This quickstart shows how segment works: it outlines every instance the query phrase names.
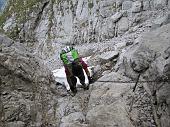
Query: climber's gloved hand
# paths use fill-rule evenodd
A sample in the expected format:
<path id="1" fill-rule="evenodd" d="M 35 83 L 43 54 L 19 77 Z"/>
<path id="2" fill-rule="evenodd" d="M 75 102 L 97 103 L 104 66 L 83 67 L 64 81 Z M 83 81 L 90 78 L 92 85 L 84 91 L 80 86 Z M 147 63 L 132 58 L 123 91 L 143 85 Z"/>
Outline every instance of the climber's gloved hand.
<path id="1" fill-rule="evenodd" d="M 89 84 L 93 83 L 93 78 L 89 76 L 88 75 Z"/>

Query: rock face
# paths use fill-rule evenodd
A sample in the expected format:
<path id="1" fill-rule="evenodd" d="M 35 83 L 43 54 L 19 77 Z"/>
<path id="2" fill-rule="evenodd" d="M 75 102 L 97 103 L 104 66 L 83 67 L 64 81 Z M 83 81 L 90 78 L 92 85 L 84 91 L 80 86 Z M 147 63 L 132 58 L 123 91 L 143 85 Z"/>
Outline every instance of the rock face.
<path id="1" fill-rule="evenodd" d="M 127 115 L 128 115 L 126 110 L 125 100 L 124 102 L 123 96 L 125 93 L 125 91 L 127 91 L 131 88 L 129 87 L 133 84 L 115 84 L 117 83 L 113 84 L 111 82 L 105 83 L 99 82 L 94 84 L 93 83 L 91 95 L 89 101 L 89 107 L 88 105 L 89 110 L 87 114 L 87 119 L 89 120 L 90 126 L 98 126 L 103 127 L 101 126 L 106 126 L 113 127 L 111 126 L 129 127 L 133 127 L 133 126 L 130 120 Z M 119 81 L 124 80 L 128 81 L 129 79 L 114 72 L 112 72 L 110 73 L 105 75 L 98 80 L 101 81 L 112 81 L 117 80 Z"/>
<path id="2" fill-rule="evenodd" d="M 27 52 L 25 48 L 20 44 L 15 42 L 3 35 L 0 35 L 0 43 L 1 47 L 0 52 L 0 95 L 1 96 L 0 103 L 0 115 L 0 126 L 6 126 L 10 127 L 17 126 L 15 127 L 32 126 L 44 126 L 47 124 L 56 124 L 52 122 L 57 120 L 53 114 L 48 107 L 56 104 L 48 100 L 53 100 L 53 94 L 51 91 L 52 85 L 54 84 L 54 80 L 52 75 L 50 71 L 45 67 L 41 60 Z"/>
<path id="3" fill-rule="evenodd" d="M 30 0 L 32 1 L 26 0 L 22 6 L 19 0 L 15 1 L 16 5 L 13 5 L 13 1 L 11 0 L 10 1 L 4 12 L 1 16 L 1 28 L 7 35 L 16 40 L 23 42 L 29 47 L 31 51 L 37 54 L 44 59 L 48 59 L 50 61 L 49 57 L 53 56 L 57 52 L 56 49 L 60 49 L 60 44 L 67 44 L 69 43 L 78 44 L 104 41 L 115 37 L 120 36 L 127 32 L 131 32 L 132 29 L 140 26 L 144 31 L 150 29 L 150 27 L 155 28 L 159 27 L 164 24 L 167 24 L 168 5 L 169 1 L 165 0 L 149 0 L 151 1 L 141 0 L 136 1 L 130 0 L 106 0 L 108 1 L 100 0 L 72 0 L 68 1 L 58 0 L 59 1 L 51 0 Z M 161 19 L 154 22 L 156 17 L 160 17 Z M 9 12 L 9 8 L 14 8 L 12 9 Z M 138 33 L 140 31 L 133 31 Z M 157 11 L 158 8 L 161 11 Z"/>
<path id="4" fill-rule="evenodd" d="M 170 74 L 170 37 L 169 10 L 170 0 L 102 0 L 72 0 L 68 1 L 56 0 L 25 0 L 21 5 L 20 0 L 16 0 L 15 5 L 9 1 L 9 5 L 0 18 L 1 29 L 10 37 L 16 41 L 14 41 L 3 35 L 0 35 L 0 126 L 13 127 L 49 127 L 105 127 L 103 126 L 112 127 L 170 127 L 170 88 L 169 84 Z M 88 64 L 94 66 L 94 72 L 96 75 L 96 82 L 90 85 L 90 89 L 86 91 L 78 87 L 78 93 L 73 97 L 69 96 L 66 90 L 61 85 L 56 85 L 50 70 L 46 67 L 51 67 L 49 63 L 55 59 L 56 66 L 62 65 L 56 60 L 60 50 L 64 45 L 73 43 L 84 56 L 91 56 Z M 139 82 L 135 85 L 139 79 Z"/>
<path id="5" fill-rule="evenodd" d="M 169 92 L 169 64 L 169 50 L 170 42 L 168 38 L 170 37 L 169 31 L 170 32 L 169 26 L 170 28 L 170 24 L 169 24 L 150 32 L 148 32 L 144 34 L 135 41 L 140 42 L 140 44 L 129 48 L 123 56 L 123 64 L 124 68 L 120 68 L 119 71 L 129 77 L 134 78 L 139 74 L 141 75 L 140 79 L 143 80 L 150 81 L 154 81 L 152 82 L 151 82 L 139 84 L 139 88 L 137 90 L 135 94 L 135 98 L 139 97 L 141 93 L 149 99 L 144 98 L 149 101 L 150 101 L 150 105 L 149 102 L 146 107 L 145 106 L 142 101 L 142 100 L 136 100 L 133 106 L 132 111 L 137 112 L 134 110 L 138 109 L 138 110 L 142 107 L 139 107 L 143 105 L 144 107 L 141 109 L 144 114 L 147 112 L 146 109 L 151 108 L 148 111 L 152 111 L 152 115 L 153 116 L 148 116 L 149 120 L 152 117 L 152 119 L 156 122 L 152 123 L 158 125 L 156 126 L 161 126 L 166 127 L 170 126 L 169 119 L 170 119 L 168 114 L 169 114 L 170 109 L 168 105 L 169 105 L 169 100 L 170 96 L 168 90 Z M 145 125 L 150 126 L 150 124 L 145 120 L 144 124 L 139 121 L 140 125 L 147 124 Z M 139 120 L 144 118 L 143 117 L 139 112 L 140 118 L 139 116 Z M 139 104 L 137 101 L 141 101 Z"/>
<path id="6" fill-rule="evenodd" d="M 170 30 L 170 25 L 168 24 L 169 25 L 162 26 L 162 27 L 157 29 L 152 32 L 147 33 L 142 35 L 139 39 L 139 41 L 148 47 L 157 52 L 163 54 L 163 52 L 167 51 L 168 47 L 169 49 L 170 41 L 170 32 L 169 28 Z"/>

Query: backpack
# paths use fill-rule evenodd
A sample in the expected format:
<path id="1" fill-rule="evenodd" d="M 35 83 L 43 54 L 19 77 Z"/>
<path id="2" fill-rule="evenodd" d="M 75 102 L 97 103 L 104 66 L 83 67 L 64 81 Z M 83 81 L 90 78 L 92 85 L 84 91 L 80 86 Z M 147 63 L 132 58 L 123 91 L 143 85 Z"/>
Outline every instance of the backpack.
<path id="1" fill-rule="evenodd" d="M 68 49 L 66 53 L 66 51 L 62 51 L 60 55 L 61 60 L 62 60 L 65 65 L 71 64 L 75 62 L 79 59 L 79 55 L 77 50 L 73 48 L 69 50 Z"/>

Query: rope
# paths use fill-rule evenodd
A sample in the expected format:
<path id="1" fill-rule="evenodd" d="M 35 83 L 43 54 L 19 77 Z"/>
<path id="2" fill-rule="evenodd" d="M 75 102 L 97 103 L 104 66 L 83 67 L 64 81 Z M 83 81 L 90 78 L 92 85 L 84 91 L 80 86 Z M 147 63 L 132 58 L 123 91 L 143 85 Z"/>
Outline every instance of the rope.
<path id="1" fill-rule="evenodd" d="M 106 81 L 102 80 L 98 80 L 94 82 L 107 82 L 120 83 L 136 83 L 136 81 L 131 81 L 133 80 L 129 81 Z M 149 80 L 151 81 L 138 81 L 138 83 L 157 83 L 166 82 L 170 82 L 170 80 L 162 80 L 158 81 L 154 80 Z"/>

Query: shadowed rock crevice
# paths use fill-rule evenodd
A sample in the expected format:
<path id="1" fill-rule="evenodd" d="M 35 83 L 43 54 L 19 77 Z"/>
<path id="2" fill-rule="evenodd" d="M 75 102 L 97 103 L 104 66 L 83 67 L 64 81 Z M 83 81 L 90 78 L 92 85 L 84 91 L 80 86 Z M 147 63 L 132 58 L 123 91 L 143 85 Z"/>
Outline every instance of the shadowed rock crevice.
<path id="1" fill-rule="evenodd" d="M 46 8 L 47 5 L 48 7 L 49 1 L 48 1 L 44 3 L 40 11 L 37 15 L 37 19 L 36 17 L 34 25 L 33 28 L 34 31 L 40 22 L 42 17 L 42 15 L 43 13 L 45 8 Z"/>

